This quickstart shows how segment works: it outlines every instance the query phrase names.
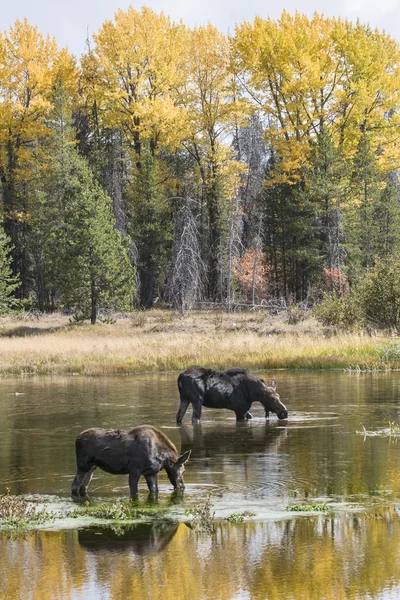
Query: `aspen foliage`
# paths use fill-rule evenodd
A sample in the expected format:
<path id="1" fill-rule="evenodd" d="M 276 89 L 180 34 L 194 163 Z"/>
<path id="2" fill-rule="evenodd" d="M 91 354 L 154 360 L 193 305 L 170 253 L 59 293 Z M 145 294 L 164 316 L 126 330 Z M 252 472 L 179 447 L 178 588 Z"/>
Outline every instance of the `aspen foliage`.
<path id="1" fill-rule="evenodd" d="M 90 197 L 103 198 L 104 212 L 129 245 L 130 268 L 134 267 L 138 303 L 147 308 L 159 300 L 189 306 L 205 300 L 234 307 L 235 265 L 257 245 L 257 255 L 264 256 L 262 277 L 269 294 L 287 301 L 320 297 L 326 270 L 338 270 L 351 285 L 380 258 L 395 255 L 400 251 L 399 167 L 400 163 L 400 44 L 384 32 L 357 21 L 283 11 L 277 20 L 256 17 L 237 26 L 232 36 L 223 35 L 212 23 L 192 28 L 148 7 L 138 9 L 131 5 L 103 23 L 87 42 L 87 49 L 79 61 L 24 18 L 0 34 L 0 211 L 6 235 L 10 240 L 12 277 L 21 283 L 14 293 L 42 309 L 55 308 L 67 291 L 52 283 L 52 259 L 59 250 L 49 251 L 49 226 L 59 207 L 51 185 L 63 183 L 56 161 L 74 155 L 74 169 L 80 169 Z M 79 219 L 70 217 L 70 238 L 79 234 Z M 79 215 L 85 198 L 74 197 L 73 212 Z"/>
<path id="2" fill-rule="evenodd" d="M 399 146 L 394 132 L 399 125 L 398 113 L 400 81 L 399 46 L 392 38 L 358 22 L 354 24 L 337 18 L 329 18 L 315 13 L 311 19 L 297 12 L 293 16 L 284 10 L 280 19 L 274 21 L 256 17 L 253 24 L 246 22 L 236 28 L 236 34 L 232 41 L 237 72 L 246 90 L 256 105 L 268 118 L 267 138 L 276 149 L 282 159 L 276 172 L 276 181 L 293 183 L 300 178 L 310 156 L 310 140 L 315 137 L 324 125 L 328 126 L 336 143 L 342 147 L 347 157 L 355 155 L 362 132 L 370 131 L 373 148 L 379 151 L 381 165 L 385 168 L 399 160 Z"/>
<path id="3" fill-rule="evenodd" d="M 181 67 L 185 46 L 185 27 L 181 24 L 174 24 L 164 13 L 156 14 L 151 8 L 145 7 L 138 11 L 131 5 L 126 12 L 120 10 L 116 13 L 113 21 L 106 21 L 94 36 L 94 46 L 82 60 L 83 78 L 83 90 L 97 103 L 99 118 L 104 127 L 117 128 L 121 130 L 136 153 L 140 154 L 141 143 L 150 141 L 153 152 L 163 148 L 176 149 L 186 128 L 186 113 L 177 102 L 174 92 L 179 84 L 181 76 Z"/>

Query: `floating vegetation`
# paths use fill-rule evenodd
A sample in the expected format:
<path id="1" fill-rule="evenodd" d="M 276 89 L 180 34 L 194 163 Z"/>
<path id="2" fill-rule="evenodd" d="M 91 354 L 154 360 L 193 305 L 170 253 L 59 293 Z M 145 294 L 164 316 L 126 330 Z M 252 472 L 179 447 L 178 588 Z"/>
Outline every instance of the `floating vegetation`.
<path id="1" fill-rule="evenodd" d="M 376 430 L 367 430 L 364 425 L 361 425 L 362 429 L 360 430 L 356 430 L 356 434 L 361 435 L 365 437 L 400 437 L 400 424 L 393 421 L 388 421 L 388 427 L 384 428 L 380 428 Z"/>
<path id="2" fill-rule="evenodd" d="M 200 504 L 195 505 L 185 510 L 185 514 L 191 517 L 190 522 L 190 526 L 194 529 L 198 531 L 202 531 L 211 534 L 214 530 L 214 522 L 215 512 L 211 510 L 212 508 L 210 495 L 205 502 Z"/>
<path id="3" fill-rule="evenodd" d="M 228 522 L 231 523 L 243 523 L 247 517 L 248 518 L 254 516 L 254 513 L 252 513 L 248 511 L 244 511 L 240 513 L 233 513 L 224 519 Z"/>
<path id="4" fill-rule="evenodd" d="M 285 507 L 287 511 L 296 512 L 327 512 L 329 509 L 328 505 L 325 501 L 324 503 L 299 504 L 289 504 Z"/>
<path id="5" fill-rule="evenodd" d="M 26 529 L 34 525 L 40 524 L 53 518 L 53 516 L 49 513 L 45 507 L 40 508 L 32 501 L 23 496 L 16 495 L 16 496 L 10 494 L 10 489 L 6 487 L 6 492 L 0 495 L 0 529 L 11 529 L 15 528 L 22 529 Z"/>
<path id="6" fill-rule="evenodd" d="M 163 506 L 152 505 L 146 506 L 138 506 L 133 502 L 119 500 L 111 503 L 106 503 L 99 505 L 90 505 L 88 501 L 82 506 L 76 508 L 68 515 L 73 518 L 88 517 L 96 519 L 118 521 L 154 520 L 160 518 L 167 519 L 167 508 Z"/>

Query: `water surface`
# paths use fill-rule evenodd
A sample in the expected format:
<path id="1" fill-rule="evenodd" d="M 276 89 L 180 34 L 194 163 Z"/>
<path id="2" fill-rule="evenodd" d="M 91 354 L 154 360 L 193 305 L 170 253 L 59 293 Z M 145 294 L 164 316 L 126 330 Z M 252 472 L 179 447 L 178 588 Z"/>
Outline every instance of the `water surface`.
<path id="1" fill-rule="evenodd" d="M 0 475 L 3 488 L 9 487 L 12 493 L 44 495 L 49 506 L 73 507 L 68 491 L 75 471 L 74 438 L 81 430 L 91 426 L 127 428 L 147 422 L 161 428 L 182 451 L 192 448 L 192 456 L 185 472 L 186 489 L 181 510 L 210 496 L 218 518 L 246 510 L 254 514 L 251 521 L 236 526 L 219 521 L 213 536 L 199 534 L 182 523 L 142 524 L 123 530 L 94 528 L 38 532 L 24 539 L 9 540 L 0 535 L 0 592 L 9 598 L 121 598 L 132 594 L 139 598 L 378 598 L 397 598 L 400 594 L 400 524 L 397 508 L 400 504 L 400 439 L 357 435 L 355 430 L 387 427 L 390 420 L 400 422 L 400 374 L 295 373 L 275 372 L 282 400 L 289 409 L 289 421 L 279 421 L 274 417 L 265 423 L 262 406 L 252 405 L 253 421 L 238 424 L 230 411 L 204 409 L 201 426 L 192 427 L 189 408 L 182 426 L 177 428 L 173 419 L 179 403 L 175 375 L 146 375 L 116 378 L 77 378 L 10 379 L 0 382 Z M 111 476 L 97 470 L 90 487 L 91 502 L 111 501 L 129 496 L 127 476 Z M 327 502 L 332 511 L 329 515 L 294 515 L 285 509 L 289 503 Z M 167 506 L 175 502 L 169 482 L 164 473 L 160 478 L 160 504 Z M 148 500 L 144 479 L 140 487 L 140 503 Z"/>

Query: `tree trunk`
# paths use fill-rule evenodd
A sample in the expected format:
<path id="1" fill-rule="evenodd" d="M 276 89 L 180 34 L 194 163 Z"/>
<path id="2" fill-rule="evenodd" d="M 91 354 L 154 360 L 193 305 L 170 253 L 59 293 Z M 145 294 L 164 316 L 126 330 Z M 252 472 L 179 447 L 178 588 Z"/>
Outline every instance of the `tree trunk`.
<path id="1" fill-rule="evenodd" d="M 97 296 L 95 284 L 93 280 L 92 279 L 91 286 L 91 315 L 90 319 L 92 325 L 96 324 L 97 316 Z"/>

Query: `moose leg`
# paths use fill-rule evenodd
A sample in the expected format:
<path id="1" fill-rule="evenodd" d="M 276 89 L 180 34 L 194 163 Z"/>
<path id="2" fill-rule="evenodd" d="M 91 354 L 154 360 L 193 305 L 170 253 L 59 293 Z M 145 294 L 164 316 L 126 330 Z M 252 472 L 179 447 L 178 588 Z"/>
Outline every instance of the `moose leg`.
<path id="1" fill-rule="evenodd" d="M 192 403 L 193 407 L 192 420 L 192 422 L 199 422 L 201 418 L 202 410 L 202 404 L 201 400 L 197 400 L 197 401 Z"/>
<path id="2" fill-rule="evenodd" d="M 90 471 L 91 467 L 86 468 L 82 468 L 78 467 L 77 472 L 74 479 L 72 483 L 71 490 L 72 495 L 78 495 L 79 493 L 85 477 Z"/>
<path id="3" fill-rule="evenodd" d="M 247 419 L 246 414 L 242 412 L 235 412 L 236 416 L 236 421 L 243 421 Z"/>
<path id="4" fill-rule="evenodd" d="M 176 421 L 177 423 L 181 423 L 188 407 L 191 401 L 181 397 L 181 399 L 179 409 L 176 415 Z"/>
<path id="5" fill-rule="evenodd" d="M 158 489 L 157 474 L 152 474 L 150 475 L 146 475 L 145 477 L 149 491 L 153 494 L 158 494 Z"/>
<path id="6" fill-rule="evenodd" d="M 253 417 L 251 413 L 247 411 L 245 414 L 245 419 L 248 420 L 252 419 Z"/>
<path id="7" fill-rule="evenodd" d="M 86 496 L 87 494 L 87 489 L 91 481 L 94 472 L 97 467 L 94 465 L 84 476 L 82 480 L 81 485 L 79 490 L 79 494 L 82 496 Z"/>
<path id="8" fill-rule="evenodd" d="M 138 484 L 140 477 L 141 474 L 138 468 L 132 468 L 129 472 L 129 479 L 130 495 L 135 497 L 138 493 Z"/>

